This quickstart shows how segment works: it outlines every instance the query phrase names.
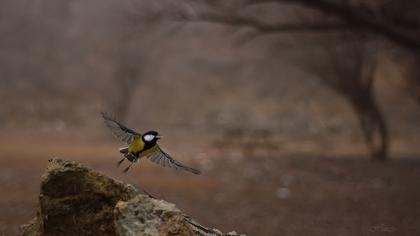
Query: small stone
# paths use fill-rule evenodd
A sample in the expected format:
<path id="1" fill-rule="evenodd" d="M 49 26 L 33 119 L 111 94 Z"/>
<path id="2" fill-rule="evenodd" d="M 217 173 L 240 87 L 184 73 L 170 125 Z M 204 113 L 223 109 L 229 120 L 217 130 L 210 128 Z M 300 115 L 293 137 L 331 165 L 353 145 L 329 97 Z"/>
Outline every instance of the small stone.
<path id="1" fill-rule="evenodd" d="M 285 199 L 289 198 L 291 193 L 289 189 L 290 188 L 282 187 L 278 189 L 277 188 L 276 195 L 277 197 L 281 199 Z"/>

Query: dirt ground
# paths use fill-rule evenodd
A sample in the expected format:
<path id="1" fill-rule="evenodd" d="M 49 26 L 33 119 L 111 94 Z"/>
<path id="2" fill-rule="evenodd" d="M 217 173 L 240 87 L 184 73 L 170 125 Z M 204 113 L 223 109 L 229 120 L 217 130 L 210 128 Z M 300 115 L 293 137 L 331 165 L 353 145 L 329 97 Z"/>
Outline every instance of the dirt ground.
<path id="1" fill-rule="evenodd" d="M 0 161 L 0 188 L 4 191 L 0 196 L 0 235 L 17 235 L 18 226 L 26 222 L 35 215 L 40 178 L 46 166 L 47 160 L 54 155 L 84 163 L 94 169 L 124 181 L 140 186 L 156 197 L 175 203 L 178 207 L 204 225 L 212 226 L 225 231 L 235 231 L 251 235 L 420 235 L 420 190 L 419 186 L 420 172 L 420 156 L 394 156 L 392 160 L 384 163 L 369 160 L 364 154 L 336 155 L 300 153 L 290 154 L 275 151 L 259 150 L 252 152 L 235 147 L 211 148 L 201 148 L 193 155 L 180 158 L 184 162 L 202 169 L 204 174 L 197 176 L 159 167 L 146 160 L 133 168 L 129 174 L 125 175 L 116 167 L 118 143 L 100 143 L 87 145 L 80 142 L 69 143 L 58 140 L 43 141 L 44 145 L 35 142 L 24 149 L 19 147 L 19 141 L 9 141 L 7 146 L 3 146 Z M 175 147 L 170 150 L 175 153 L 182 153 L 182 147 Z"/>

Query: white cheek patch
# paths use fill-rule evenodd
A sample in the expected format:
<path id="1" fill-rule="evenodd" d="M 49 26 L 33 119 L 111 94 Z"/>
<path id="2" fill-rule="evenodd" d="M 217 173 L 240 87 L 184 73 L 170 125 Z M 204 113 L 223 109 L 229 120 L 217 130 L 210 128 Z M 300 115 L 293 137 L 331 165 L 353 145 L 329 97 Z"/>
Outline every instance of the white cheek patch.
<path id="1" fill-rule="evenodd" d="M 153 135 L 145 135 L 144 137 L 145 141 L 151 141 L 156 137 Z"/>

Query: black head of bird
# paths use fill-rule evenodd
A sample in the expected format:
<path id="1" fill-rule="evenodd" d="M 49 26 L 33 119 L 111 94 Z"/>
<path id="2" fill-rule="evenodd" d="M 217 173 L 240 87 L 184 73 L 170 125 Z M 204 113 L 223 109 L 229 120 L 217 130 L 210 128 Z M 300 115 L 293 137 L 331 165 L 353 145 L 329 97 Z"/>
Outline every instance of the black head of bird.
<path id="1" fill-rule="evenodd" d="M 150 131 L 146 132 L 146 133 L 142 135 L 142 138 L 145 143 L 151 143 L 155 144 L 160 138 L 162 138 L 162 136 L 160 136 L 158 132 L 154 131 Z"/>

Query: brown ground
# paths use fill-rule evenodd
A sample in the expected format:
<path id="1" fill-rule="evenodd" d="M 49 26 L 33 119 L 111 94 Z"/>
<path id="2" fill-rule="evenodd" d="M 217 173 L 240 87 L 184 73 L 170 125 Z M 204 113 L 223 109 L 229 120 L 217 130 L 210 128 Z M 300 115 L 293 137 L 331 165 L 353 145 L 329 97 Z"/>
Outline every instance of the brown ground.
<path id="1" fill-rule="evenodd" d="M 175 203 L 188 214 L 204 225 L 214 226 L 225 231 L 235 230 L 248 235 L 420 235 L 420 201 L 420 158 L 416 156 L 399 156 L 386 163 L 375 162 L 362 155 L 339 155 L 289 154 L 261 149 L 253 152 L 247 151 L 246 157 L 236 145 L 221 149 L 209 148 L 195 156 L 196 162 L 189 157 L 182 159 L 193 166 L 201 166 L 204 175 L 197 176 L 159 167 L 146 161 L 137 166 L 127 175 L 121 174 L 121 170 L 114 168 L 118 157 L 112 154 L 119 145 L 115 142 L 88 146 L 79 142 L 68 144 L 55 140 L 48 142 L 41 137 L 42 144 L 35 141 L 26 151 L 18 148 L 18 140 L 8 142 L 9 145 L 3 147 L 0 159 L 0 188 L 4 190 L 0 198 L 0 235 L 15 235 L 19 225 L 26 222 L 34 216 L 40 177 L 45 167 L 48 158 L 56 154 L 63 158 L 79 161 L 116 178 L 141 186 L 155 196 Z M 176 148 L 172 148 L 172 153 L 183 153 Z"/>

